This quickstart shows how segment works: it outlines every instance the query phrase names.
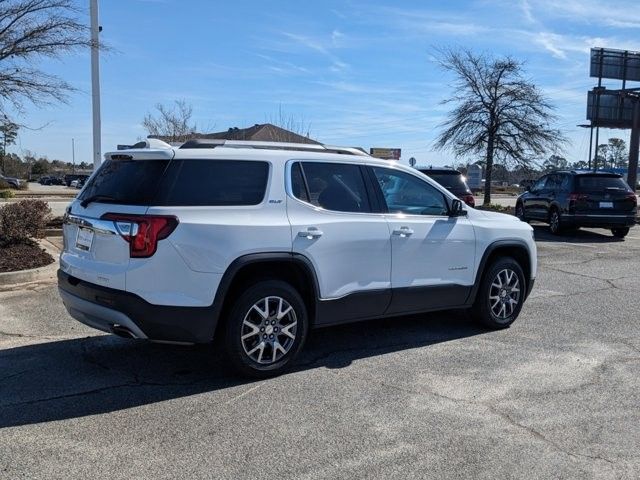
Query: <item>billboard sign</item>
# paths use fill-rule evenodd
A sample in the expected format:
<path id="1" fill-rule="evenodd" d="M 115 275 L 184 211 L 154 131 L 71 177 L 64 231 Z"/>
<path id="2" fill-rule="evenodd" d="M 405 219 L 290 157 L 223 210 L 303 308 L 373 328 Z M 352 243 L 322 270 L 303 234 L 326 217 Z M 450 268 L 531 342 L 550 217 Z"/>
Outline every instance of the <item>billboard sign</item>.
<path id="1" fill-rule="evenodd" d="M 599 48 L 592 48 L 590 59 L 590 77 L 633 81 L 640 81 L 640 52 L 624 50 Z"/>
<path id="2" fill-rule="evenodd" d="M 627 129 L 632 128 L 634 99 L 628 96 L 625 96 L 621 90 L 609 90 L 603 89 L 588 91 L 587 110 L 587 119 L 591 121 L 593 126 L 598 127 Z"/>
<path id="3" fill-rule="evenodd" d="M 376 148 L 372 147 L 370 150 L 370 155 L 374 157 L 382 159 L 395 160 L 399 160 L 401 156 L 401 148 Z"/>

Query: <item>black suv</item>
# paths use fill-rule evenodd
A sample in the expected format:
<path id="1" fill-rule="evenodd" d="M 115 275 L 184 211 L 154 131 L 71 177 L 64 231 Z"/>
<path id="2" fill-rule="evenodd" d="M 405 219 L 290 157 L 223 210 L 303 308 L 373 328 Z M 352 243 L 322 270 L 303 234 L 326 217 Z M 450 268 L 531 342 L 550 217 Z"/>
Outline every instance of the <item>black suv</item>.
<path id="1" fill-rule="evenodd" d="M 621 238 L 626 236 L 631 226 L 635 225 L 637 212 L 637 197 L 620 175 L 606 172 L 557 171 L 543 176 L 518 197 L 516 205 L 516 216 L 524 221 L 537 220 L 549 223 L 551 232 L 559 235 L 563 229 L 585 227 L 606 228 L 611 230 L 614 236 Z"/>
<path id="2" fill-rule="evenodd" d="M 458 170 L 451 169 L 416 168 L 422 173 L 433 179 L 471 207 L 475 207 L 475 200 L 471 190 L 468 186 L 463 175 Z"/>

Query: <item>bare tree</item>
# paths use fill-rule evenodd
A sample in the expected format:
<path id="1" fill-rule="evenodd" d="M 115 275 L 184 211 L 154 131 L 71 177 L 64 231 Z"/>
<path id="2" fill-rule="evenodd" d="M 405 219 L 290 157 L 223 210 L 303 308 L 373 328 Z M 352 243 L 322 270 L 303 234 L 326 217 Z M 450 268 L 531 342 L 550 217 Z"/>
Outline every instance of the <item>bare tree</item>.
<path id="1" fill-rule="evenodd" d="M 43 58 L 56 58 L 65 53 L 92 46 L 87 26 L 79 21 L 80 12 L 72 0 L 0 0 L 0 110 L 6 110 L 5 104 L 9 103 L 20 112 L 25 100 L 37 105 L 45 105 L 54 101 L 64 101 L 68 92 L 75 90 L 71 85 L 58 77 L 48 73 L 37 67 L 37 61 Z"/>
<path id="2" fill-rule="evenodd" d="M 267 121 L 269 123 L 289 131 L 305 137 L 310 138 L 310 132 L 311 124 L 305 121 L 304 116 L 298 116 L 284 112 L 281 105 L 279 105 L 277 113 L 275 115 L 271 115 Z M 285 141 L 287 140 L 274 139 L 274 141 Z"/>
<path id="3" fill-rule="evenodd" d="M 193 114 L 193 107 L 184 100 L 176 100 L 174 106 L 168 106 L 161 104 L 156 105 L 157 114 L 155 116 L 150 113 L 146 114 L 142 122 L 143 127 L 145 128 L 150 136 L 160 137 L 169 142 L 178 142 L 187 140 L 190 137 L 194 136 L 197 129 L 195 123 L 191 124 L 191 118 Z"/>
<path id="4" fill-rule="evenodd" d="M 551 105 L 534 84 L 523 78 L 522 63 L 509 57 L 497 58 L 475 54 L 469 50 L 443 50 L 439 61 L 442 68 L 453 73 L 456 78 L 453 95 L 442 103 L 455 105 L 444 123 L 440 125 L 441 131 L 435 143 L 436 148 L 450 150 L 457 156 L 484 154 L 486 163 L 484 203 L 489 204 L 491 200 L 491 184 L 494 161 L 511 162 L 522 165 L 529 165 L 531 159 L 548 151 L 558 149 L 566 140 L 563 134 L 549 125 L 556 119 Z"/>

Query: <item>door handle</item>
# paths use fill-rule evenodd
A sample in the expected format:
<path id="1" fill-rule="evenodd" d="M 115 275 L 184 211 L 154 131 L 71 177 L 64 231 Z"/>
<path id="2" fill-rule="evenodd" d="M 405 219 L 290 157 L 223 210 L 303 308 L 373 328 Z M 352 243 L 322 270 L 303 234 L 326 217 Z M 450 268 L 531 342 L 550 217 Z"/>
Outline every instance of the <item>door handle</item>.
<path id="1" fill-rule="evenodd" d="M 309 227 L 306 231 L 302 231 L 298 232 L 298 237 L 306 238 L 310 240 L 318 238 L 322 236 L 323 232 L 317 228 L 315 227 Z"/>
<path id="2" fill-rule="evenodd" d="M 414 232 L 411 228 L 404 226 L 397 229 L 393 230 L 393 235 L 395 235 L 399 236 L 403 238 L 411 236 Z"/>

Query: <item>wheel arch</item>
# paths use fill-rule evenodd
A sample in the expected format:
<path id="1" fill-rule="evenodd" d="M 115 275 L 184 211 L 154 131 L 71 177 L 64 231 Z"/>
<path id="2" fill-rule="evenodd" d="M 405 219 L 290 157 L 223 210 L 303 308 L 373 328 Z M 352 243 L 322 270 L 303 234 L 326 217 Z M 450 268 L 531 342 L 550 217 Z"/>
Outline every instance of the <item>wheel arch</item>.
<path id="1" fill-rule="evenodd" d="M 248 254 L 235 259 L 225 271 L 218 287 L 212 307 L 215 327 L 211 334 L 214 339 L 219 326 L 224 323 L 225 315 L 229 310 L 238 294 L 248 286 L 264 280 L 284 280 L 291 284 L 301 295 L 305 303 L 309 317 L 309 326 L 313 326 L 316 319 L 316 309 L 319 296 L 319 289 L 317 277 L 313 265 L 305 256 L 286 252 L 275 252 L 273 253 L 264 253 Z"/>
<path id="2" fill-rule="evenodd" d="M 484 251 L 477 270 L 474 285 L 470 293 L 467 303 L 473 305 L 482 280 L 487 268 L 496 258 L 505 257 L 512 257 L 519 263 L 525 276 L 526 288 L 526 293 L 528 297 L 532 284 L 531 273 L 531 258 L 527 244 L 522 240 L 512 239 L 514 240 L 499 240 L 491 243 Z"/>

